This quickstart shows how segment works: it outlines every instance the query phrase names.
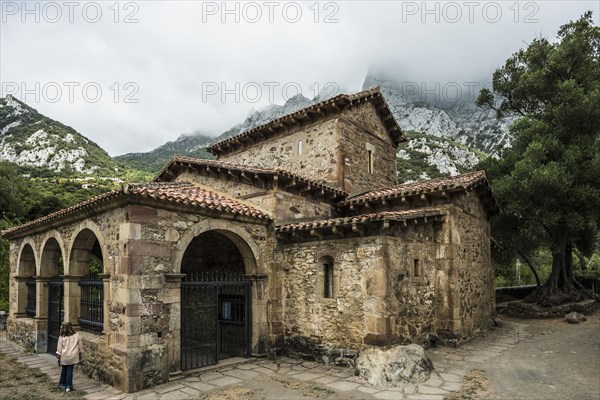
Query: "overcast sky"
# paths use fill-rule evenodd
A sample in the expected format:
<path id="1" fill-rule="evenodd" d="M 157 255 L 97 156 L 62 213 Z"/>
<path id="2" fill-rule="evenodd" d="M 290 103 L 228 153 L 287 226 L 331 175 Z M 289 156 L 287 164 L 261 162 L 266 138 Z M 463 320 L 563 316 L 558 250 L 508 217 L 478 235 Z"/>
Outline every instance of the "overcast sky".
<path id="1" fill-rule="evenodd" d="M 598 22 L 599 1 L 461 1 L 453 2 L 371 1 L 291 2 L 275 1 L 237 2 L 165 1 L 29 2 L 1 0 L 0 65 L 1 96 L 11 93 L 46 115 L 73 127 L 96 142 L 112 155 L 149 150 L 177 137 L 182 133 L 200 130 L 216 136 L 245 118 L 249 112 L 273 102 L 281 104 L 298 90 L 311 99 L 318 90 L 340 87 L 347 91 L 359 91 L 367 71 L 380 70 L 400 81 L 415 82 L 434 89 L 436 83 L 485 81 L 506 58 L 537 36 L 555 38 L 558 27 L 591 9 Z"/>

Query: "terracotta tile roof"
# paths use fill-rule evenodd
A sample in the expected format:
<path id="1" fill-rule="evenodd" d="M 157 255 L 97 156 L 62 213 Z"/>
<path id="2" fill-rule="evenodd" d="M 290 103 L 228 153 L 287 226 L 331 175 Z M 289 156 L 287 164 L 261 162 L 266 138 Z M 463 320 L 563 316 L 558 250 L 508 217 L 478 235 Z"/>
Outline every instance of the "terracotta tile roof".
<path id="1" fill-rule="evenodd" d="M 326 227 L 345 225 L 350 225 L 356 223 L 360 223 L 380 221 L 403 221 L 420 218 L 439 216 L 444 214 L 443 210 L 439 208 L 429 208 L 427 209 L 417 209 L 364 214 L 354 216 L 329 219 L 280 225 L 276 227 L 276 232 L 284 232 L 296 230 L 305 230 Z"/>
<path id="2" fill-rule="evenodd" d="M 250 143 L 263 140 L 271 135 L 276 128 L 284 126 L 283 130 L 287 131 L 285 124 L 290 122 L 294 125 L 307 122 L 312 122 L 312 118 L 307 116 L 312 112 L 315 116 L 319 116 L 323 110 L 329 107 L 334 107 L 334 111 L 338 113 L 346 107 L 355 105 L 365 101 L 370 101 L 375 105 L 380 116 L 388 132 L 396 144 L 405 140 L 400 128 L 394 118 L 378 86 L 363 91 L 351 94 L 341 94 L 270 121 L 266 123 L 240 133 L 232 137 L 222 140 L 207 147 L 208 151 L 214 154 L 228 154 L 228 146 L 241 144 L 246 147 L 245 138 L 251 138 Z"/>
<path id="3" fill-rule="evenodd" d="M 350 198 L 340 203 L 340 205 L 349 205 L 378 199 L 382 199 L 394 197 L 417 195 L 425 193 L 432 193 L 455 190 L 468 190 L 483 183 L 488 183 L 483 170 L 455 176 L 438 178 L 425 181 L 398 185 L 390 187 L 373 190 Z"/>
<path id="4" fill-rule="evenodd" d="M 172 169 L 174 165 L 185 165 L 205 167 L 210 167 L 240 174 L 247 174 L 251 177 L 258 174 L 262 177 L 272 177 L 276 176 L 281 179 L 293 181 L 299 184 L 322 190 L 337 200 L 340 200 L 347 197 L 347 193 L 343 191 L 318 182 L 281 169 L 276 169 L 257 167 L 212 160 L 201 159 L 178 155 L 175 155 L 172 161 L 160 171 L 158 175 L 154 178 L 153 182 L 168 181 L 169 179 L 168 173 Z"/>
<path id="5" fill-rule="evenodd" d="M 172 183 L 152 183 L 124 185 L 122 189 L 124 193 L 142 196 L 180 204 L 185 204 L 232 214 L 241 215 L 264 219 L 270 219 L 269 215 L 258 209 L 243 203 L 233 198 L 227 197 L 193 185 L 186 182 L 174 182 Z"/>
<path id="6" fill-rule="evenodd" d="M 93 208 L 112 199 L 114 199 L 121 195 L 120 190 L 114 190 L 96 196 L 72 206 L 49 214 L 45 216 L 23 224 L 2 231 L 3 236 L 9 237 L 18 232 L 33 228 L 41 227 L 43 229 L 44 225 L 48 225 L 53 222 L 62 218 L 67 218 L 75 214 L 84 210 L 93 210 Z"/>
<path id="7" fill-rule="evenodd" d="M 80 203 L 18 226 L 2 231 L 2 235 L 9 237 L 26 230 L 39 228 L 44 229 L 52 223 L 71 218 L 80 215 L 84 218 L 101 211 L 103 206 L 112 200 L 134 196 L 138 196 L 142 198 L 151 198 L 170 203 L 190 205 L 205 209 L 209 209 L 232 214 L 252 217 L 260 219 L 270 219 L 270 216 L 260 210 L 256 209 L 234 199 L 225 197 L 185 182 L 153 183 L 126 184 L 121 188 L 99 195 Z"/>

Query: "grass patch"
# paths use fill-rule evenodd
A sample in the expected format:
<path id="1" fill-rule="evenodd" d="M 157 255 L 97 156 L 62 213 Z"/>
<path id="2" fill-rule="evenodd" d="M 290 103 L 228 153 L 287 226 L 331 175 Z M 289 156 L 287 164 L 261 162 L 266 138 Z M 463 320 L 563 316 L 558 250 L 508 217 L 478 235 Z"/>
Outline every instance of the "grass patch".
<path id="1" fill-rule="evenodd" d="M 205 393 L 198 396 L 193 399 L 195 400 L 253 400 L 255 397 L 255 392 L 249 389 L 240 387 L 231 387 L 233 388 L 228 388 L 218 391 L 209 393 Z"/>
<path id="2" fill-rule="evenodd" d="M 484 400 L 489 398 L 489 387 L 490 383 L 485 371 L 481 370 L 473 370 L 463 378 L 463 385 L 461 390 L 453 393 L 449 396 L 444 399 L 446 400 Z"/>
<path id="3" fill-rule="evenodd" d="M 271 376 L 271 379 L 278 382 L 283 386 L 288 389 L 301 391 L 303 395 L 307 396 L 322 397 L 326 397 L 332 395 L 336 393 L 335 391 L 320 385 L 316 384 L 278 376 Z"/>
<path id="4" fill-rule="evenodd" d="M 0 399 L 7 400 L 44 400 L 48 399 L 77 398 L 83 397 L 86 393 L 82 391 L 77 391 L 67 393 L 57 387 L 58 382 L 53 382 L 48 376 L 38 368 L 30 368 L 24 364 L 17 361 L 14 357 L 10 357 L 4 354 L 0 354 Z"/>

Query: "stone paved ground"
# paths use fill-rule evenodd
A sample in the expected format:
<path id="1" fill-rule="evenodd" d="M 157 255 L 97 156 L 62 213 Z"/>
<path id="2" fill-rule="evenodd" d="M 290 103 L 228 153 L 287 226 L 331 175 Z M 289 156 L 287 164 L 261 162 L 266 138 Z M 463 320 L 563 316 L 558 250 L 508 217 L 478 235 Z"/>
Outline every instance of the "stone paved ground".
<path id="1" fill-rule="evenodd" d="M 76 372 L 74 382 L 76 389 L 87 392 L 84 398 L 91 400 L 118 399 L 136 400 L 189 399 L 210 399 L 212 394 L 217 394 L 228 388 L 251 388 L 250 397 L 256 392 L 261 399 L 306 398 L 422 400 L 441 400 L 446 396 L 461 389 L 462 378 L 472 370 L 480 368 L 489 360 L 499 356 L 505 351 L 514 347 L 517 342 L 525 340 L 532 334 L 532 330 L 525 324 L 510 322 L 486 336 L 457 348 L 440 347 L 428 351 L 436 369 L 428 381 L 418 384 L 405 384 L 390 388 L 376 388 L 355 377 L 353 369 L 329 366 L 312 362 L 284 358 L 274 361 L 263 359 L 251 359 L 239 364 L 224 366 L 190 374 L 179 379 L 154 388 L 131 394 L 122 393 L 111 387 L 92 380 Z M 0 339 L 0 352 L 16 357 L 18 361 L 30 366 L 39 368 L 57 382 L 59 372 L 55 358 L 48 354 L 36 354 L 24 353 L 20 347 L 4 339 Z"/>

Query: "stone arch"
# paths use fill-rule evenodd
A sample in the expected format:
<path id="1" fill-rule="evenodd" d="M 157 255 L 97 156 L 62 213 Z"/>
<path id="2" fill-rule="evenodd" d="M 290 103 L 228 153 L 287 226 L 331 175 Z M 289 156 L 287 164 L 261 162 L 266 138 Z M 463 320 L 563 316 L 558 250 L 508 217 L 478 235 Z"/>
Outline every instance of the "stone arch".
<path id="1" fill-rule="evenodd" d="M 37 271 L 38 260 L 38 256 L 35 250 L 35 245 L 34 241 L 30 238 L 26 238 L 21 244 L 19 249 L 18 254 L 16 274 L 19 277 L 27 277 L 36 275 Z M 33 267 L 33 270 L 30 268 Z"/>
<path id="2" fill-rule="evenodd" d="M 188 369 L 192 365 L 196 365 L 194 360 L 201 360 L 201 356 L 185 345 L 191 337 L 190 332 L 183 329 L 184 326 L 195 326 L 195 321 L 213 321 L 217 324 L 194 332 L 202 332 L 202 341 L 212 342 L 215 338 L 213 329 L 227 329 L 219 335 L 221 345 L 228 349 L 217 356 L 220 360 L 224 353 L 235 356 L 243 348 L 247 355 L 251 353 L 263 354 L 265 346 L 265 334 L 268 330 L 266 320 L 266 303 L 264 274 L 266 260 L 261 255 L 260 248 L 242 224 L 226 220 L 206 219 L 195 224 L 186 231 L 175 244 L 172 271 L 177 274 L 184 274 L 183 265 L 187 249 L 191 246 L 202 246 L 202 239 L 207 238 L 208 245 L 220 239 L 229 243 L 239 255 L 234 257 L 234 268 L 228 268 L 222 272 L 236 274 L 242 272 L 246 274 L 245 283 L 250 279 L 251 283 L 219 290 L 219 310 L 225 315 L 230 315 L 224 310 L 230 310 L 231 315 L 242 315 L 235 310 L 240 311 L 238 300 L 242 301 L 245 307 L 249 307 L 249 314 L 240 321 L 241 324 L 222 324 L 212 317 L 206 318 L 199 310 L 189 306 L 189 299 L 194 297 L 194 292 L 185 292 L 189 286 L 182 282 L 180 295 L 181 305 L 179 309 L 181 323 L 177 341 L 173 348 L 180 350 L 173 353 L 169 363 L 176 369 Z M 207 270 L 222 271 L 219 265 L 223 266 L 223 260 L 216 256 L 214 267 Z M 206 271 L 204 263 L 187 271 Z M 228 293 L 232 291 L 241 290 L 246 293 Z M 231 307 L 227 308 L 224 303 L 229 303 Z M 244 329 L 245 333 L 238 332 L 239 329 Z M 244 271 L 240 269 L 242 262 Z M 234 297 L 225 298 L 230 295 Z"/>
<path id="3" fill-rule="evenodd" d="M 17 286 L 16 300 L 17 308 L 16 310 L 17 316 L 27 316 L 34 317 L 36 314 L 36 287 L 35 278 L 37 267 L 37 257 L 35 253 L 35 244 L 29 237 L 21 244 L 16 265 L 15 278 Z"/>
<path id="4" fill-rule="evenodd" d="M 64 274 L 64 264 L 66 259 L 64 250 L 65 248 L 62 236 L 58 231 L 52 230 L 45 235 L 41 243 L 39 254 L 40 254 L 37 275 L 43 277 L 50 277 L 56 275 L 60 275 Z"/>
<path id="5" fill-rule="evenodd" d="M 181 236 L 181 238 L 176 245 L 176 250 L 172 268 L 175 273 L 181 273 L 181 266 L 184 255 L 189 245 L 197 236 L 210 231 L 214 231 L 225 236 L 234 243 L 242 255 L 246 270 L 246 274 L 251 274 L 262 273 L 265 269 L 260 256 L 261 255 L 259 247 L 248 233 L 243 228 L 236 224 L 228 221 L 222 220 L 208 219 L 197 223 Z"/>
<path id="6" fill-rule="evenodd" d="M 102 281 L 103 274 L 108 271 L 107 260 L 107 249 L 105 240 L 98 226 L 91 221 L 87 220 L 79 224 L 72 234 L 70 245 L 65 282 L 65 319 L 80 326 L 82 330 L 95 333 L 101 333 L 106 325 L 106 319 L 107 300 L 108 283 Z"/>
<path id="7" fill-rule="evenodd" d="M 71 237 L 69 252 L 69 260 L 64 274 L 71 275 L 81 275 L 87 273 L 84 263 L 87 264 L 91 255 L 99 256 L 93 252 L 99 252 L 103 267 L 103 270 L 99 273 L 109 273 L 108 258 L 108 250 L 104 236 L 97 224 L 89 220 L 85 220 L 75 229 Z M 94 248 L 97 240 L 98 244 L 97 248 Z"/>

